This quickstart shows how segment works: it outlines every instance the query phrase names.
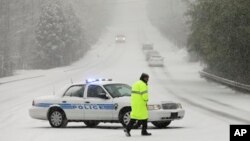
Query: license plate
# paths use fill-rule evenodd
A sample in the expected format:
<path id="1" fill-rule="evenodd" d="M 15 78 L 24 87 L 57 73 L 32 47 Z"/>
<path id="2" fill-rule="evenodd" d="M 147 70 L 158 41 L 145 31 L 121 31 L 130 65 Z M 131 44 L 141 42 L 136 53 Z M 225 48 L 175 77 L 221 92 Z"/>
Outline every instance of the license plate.
<path id="1" fill-rule="evenodd" d="M 177 118 L 178 117 L 178 113 L 171 113 L 171 118 Z"/>

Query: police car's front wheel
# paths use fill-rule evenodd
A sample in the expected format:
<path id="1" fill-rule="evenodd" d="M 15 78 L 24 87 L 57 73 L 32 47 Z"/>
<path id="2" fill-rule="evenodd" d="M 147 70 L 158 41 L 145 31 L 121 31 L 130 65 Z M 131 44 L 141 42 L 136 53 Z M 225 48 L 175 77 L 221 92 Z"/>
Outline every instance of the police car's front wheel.
<path id="1" fill-rule="evenodd" d="M 165 128 L 172 122 L 170 121 L 156 121 L 151 123 L 153 124 L 153 125 L 158 128 Z"/>
<path id="2" fill-rule="evenodd" d="M 52 109 L 50 112 L 48 117 L 50 125 L 53 127 L 57 128 L 61 128 L 66 127 L 68 122 L 64 112 L 62 110 L 58 109 Z"/>
<path id="3" fill-rule="evenodd" d="M 122 111 L 121 112 L 119 116 L 119 119 L 123 127 L 126 127 L 128 124 L 130 120 L 130 115 L 131 109 L 125 109 Z M 138 127 L 139 129 L 140 125 L 136 120 L 136 122 L 133 126 L 133 128 L 137 129 Z"/>

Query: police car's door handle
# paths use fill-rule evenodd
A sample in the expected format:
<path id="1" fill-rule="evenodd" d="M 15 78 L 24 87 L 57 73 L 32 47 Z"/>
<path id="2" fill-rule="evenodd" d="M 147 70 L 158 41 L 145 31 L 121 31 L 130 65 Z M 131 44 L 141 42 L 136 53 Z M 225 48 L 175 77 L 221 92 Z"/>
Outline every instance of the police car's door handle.
<path id="1" fill-rule="evenodd" d="M 62 103 L 67 103 L 67 101 L 62 101 Z"/>
<path id="2" fill-rule="evenodd" d="M 91 103 L 89 101 L 85 101 L 85 103 Z"/>

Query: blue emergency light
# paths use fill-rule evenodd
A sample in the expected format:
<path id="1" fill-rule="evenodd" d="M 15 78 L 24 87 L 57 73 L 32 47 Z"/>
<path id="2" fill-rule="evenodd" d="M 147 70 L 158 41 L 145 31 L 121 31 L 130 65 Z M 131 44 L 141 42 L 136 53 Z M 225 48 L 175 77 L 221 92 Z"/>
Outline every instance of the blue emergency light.
<path id="1" fill-rule="evenodd" d="M 106 79 L 102 78 L 96 79 L 90 78 L 86 80 L 86 83 L 90 83 L 100 81 L 112 81 L 112 79 Z"/>

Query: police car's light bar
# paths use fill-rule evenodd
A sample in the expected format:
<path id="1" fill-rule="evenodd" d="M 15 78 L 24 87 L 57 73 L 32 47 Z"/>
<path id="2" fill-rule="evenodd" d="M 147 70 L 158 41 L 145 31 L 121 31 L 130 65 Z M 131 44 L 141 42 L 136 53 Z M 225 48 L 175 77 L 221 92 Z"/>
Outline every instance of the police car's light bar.
<path id="1" fill-rule="evenodd" d="M 112 79 L 102 79 L 104 78 L 95 79 L 89 78 L 91 79 L 87 79 L 86 82 L 86 83 L 90 83 L 98 81 L 112 81 Z"/>

